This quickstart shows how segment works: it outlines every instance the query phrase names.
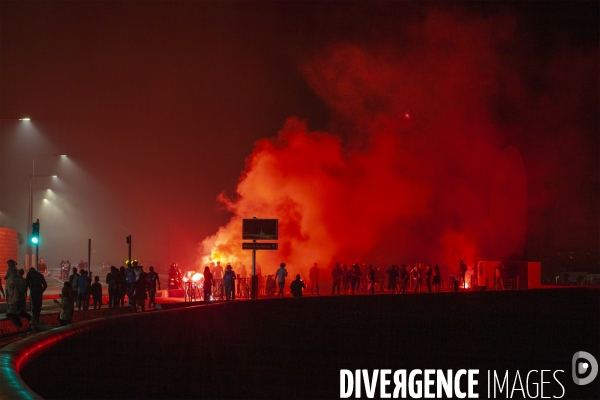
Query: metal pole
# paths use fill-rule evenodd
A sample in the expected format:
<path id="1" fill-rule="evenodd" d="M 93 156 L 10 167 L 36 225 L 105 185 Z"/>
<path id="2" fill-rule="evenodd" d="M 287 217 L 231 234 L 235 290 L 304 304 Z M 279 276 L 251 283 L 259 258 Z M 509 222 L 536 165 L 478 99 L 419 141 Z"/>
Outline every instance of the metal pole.
<path id="1" fill-rule="evenodd" d="M 256 249 L 252 250 L 252 265 L 251 286 L 251 299 L 258 299 L 258 277 L 256 274 Z M 253 243 L 256 243 L 256 240 L 254 240 Z"/>
<path id="2" fill-rule="evenodd" d="M 92 277 L 91 260 L 91 239 L 88 239 L 88 270 L 90 278 Z"/>
<path id="3" fill-rule="evenodd" d="M 38 243 L 35 244 L 36 251 L 35 266 L 36 271 L 40 272 L 39 271 L 39 261 L 38 263 L 39 257 L 39 240 L 38 238 Z M 38 225 L 39 227 L 39 219 L 36 221 Z M 39 234 L 39 229 L 38 231 L 38 236 Z"/>
<path id="4" fill-rule="evenodd" d="M 32 179 L 30 176 L 29 199 L 28 219 L 27 226 L 27 233 L 26 242 L 27 240 L 25 259 L 25 265 L 27 269 L 31 267 L 31 257 L 30 259 L 31 250 L 32 218 L 31 220 L 32 212 Z"/>
<path id="5" fill-rule="evenodd" d="M 132 263 L 131 256 L 132 237 L 130 234 L 128 237 L 128 260 L 131 264 Z"/>
<path id="6" fill-rule="evenodd" d="M 32 157 L 32 173 L 30 177 L 29 200 L 28 224 L 27 233 L 26 263 L 27 268 L 32 267 L 32 253 L 31 240 L 33 217 L 33 189 L 34 185 L 35 165 L 35 157 Z"/>

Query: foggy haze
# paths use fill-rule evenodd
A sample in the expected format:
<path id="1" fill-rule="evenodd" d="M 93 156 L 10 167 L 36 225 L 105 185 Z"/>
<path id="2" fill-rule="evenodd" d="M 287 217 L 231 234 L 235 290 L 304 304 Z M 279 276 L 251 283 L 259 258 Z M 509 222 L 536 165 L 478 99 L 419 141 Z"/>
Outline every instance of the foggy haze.
<path id="1" fill-rule="evenodd" d="M 92 238 L 92 264 L 122 265 L 127 255 L 126 235 L 133 236 L 133 259 L 162 268 L 174 261 L 184 268 L 205 263 L 212 254 L 224 261 L 249 263 L 250 251 L 241 251 L 241 218 L 280 218 L 279 252 L 259 252 L 259 263 L 272 269 L 283 259 L 298 271 L 316 262 L 426 262 L 510 258 L 548 261 L 567 251 L 587 253 L 597 269 L 600 242 L 598 138 L 598 3 L 543 3 L 535 5 L 467 3 L 443 4 L 390 2 L 365 3 L 213 2 L 139 3 L 3 3 L 0 51 L 0 118 L 31 116 L 32 122 L 2 121 L 0 133 L 0 224 L 26 234 L 28 189 L 33 154 L 36 175 L 57 174 L 58 178 L 35 177 L 34 216 L 42 221 L 40 255 L 56 267 L 62 258 L 74 261 L 87 257 L 87 239 Z M 68 154 L 65 160 L 51 154 Z"/>

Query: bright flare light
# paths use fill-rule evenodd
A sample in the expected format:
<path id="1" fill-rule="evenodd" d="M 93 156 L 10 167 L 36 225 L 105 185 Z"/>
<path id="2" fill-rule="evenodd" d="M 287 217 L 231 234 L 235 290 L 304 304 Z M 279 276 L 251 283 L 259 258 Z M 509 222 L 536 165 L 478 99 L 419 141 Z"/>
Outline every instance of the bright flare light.
<path id="1" fill-rule="evenodd" d="M 30 121 L 30 118 L 28 117 L 24 118 L 21 118 L 18 120 L 23 121 Z"/>

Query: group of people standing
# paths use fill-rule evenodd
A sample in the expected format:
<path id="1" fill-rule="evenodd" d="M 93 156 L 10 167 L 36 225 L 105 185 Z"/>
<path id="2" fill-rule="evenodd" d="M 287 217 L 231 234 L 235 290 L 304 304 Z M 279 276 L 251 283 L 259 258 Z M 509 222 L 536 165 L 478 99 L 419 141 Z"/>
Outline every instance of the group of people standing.
<path id="1" fill-rule="evenodd" d="M 101 299 L 101 293 L 102 289 L 99 283 L 99 276 L 94 277 L 96 282 L 92 283 L 91 275 L 85 270 L 81 270 L 77 273 L 77 267 L 73 267 L 69 280 L 63 283 L 63 292 L 65 287 L 69 289 L 70 291 L 71 302 L 76 304 L 78 310 L 88 310 L 90 303 L 90 296 L 92 296 L 95 309 L 100 307 L 102 302 Z M 63 297 L 61 291 L 61 298 Z"/>
<path id="2" fill-rule="evenodd" d="M 203 274 L 204 280 L 202 284 L 204 301 L 208 301 L 213 300 L 213 288 L 223 285 L 223 289 L 226 301 L 235 300 L 235 287 L 236 275 L 230 264 L 226 265 L 224 273 L 219 261 L 212 271 L 208 266 L 205 266 Z"/>
<path id="3" fill-rule="evenodd" d="M 118 269 L 113 265 L 106 277 L 106 282 L 108 289 L 108 308 L 125 307 L 125 296 L 127 295 L 128 301 L 127 306 L 137 311 L 138 307 L 145 311 L 145 300 L 149 299 L 148 308 L 156 305 L 155 296 L 157 289 L 160 290 L 160 278 L 151 266 L 148 273 L 144 272 L 143 267 L 134 261 L 133 263 L 128 262 L 126 268 L 122 266 Z M 61 293 L 61 301 L 54 300 L 61 308 L 59 319 L 61 325 L 70 324 L 75 307 L 79 310 L 88 310 L 90 306 L 90 296 L 93 304 L 93 309 L 101 309 L 103 304 L 102 295 L 103 290 L 97 275 L 93 283 L 90 275 L 87 270 L 73 267 L 72 273 L 64 283 Z"/>
<path id="4" fill-rule="evenodd" d="M 11 259 L 7 261 L 8 269 L 4 277 L 6 284 L 4 291 L 0 278 L 0 292 L 6 298 L 7 304 L 7 318 L 13 319 L 17 325 L 21 324 L 20 317 L 25 317 L 30 323 L 30 330 L 37 330 L 41 313 L 43 292 L 46 290 L 47 286 L 44 276 L 31 266 L 26 275 L 24 269 L 17 269 L 17 262 Z M 26 312 L 26 300 L 28 290 L 30 296 L 32 316 Z"/>
<path id="5" fill-rule="evenodd" d="M 148 298 L 148 308 L 156 307 L 156 292 L 161 289 L 159 274 L 155 272 L 153 266 L 149 267 L 149 272 L 146 273 L 143 266 L 138 265 L 137 261 L 127 262 L 127 268 L 121 266 L 118 270 L 115 266 L 111 266 L 110 271 L 106 277 L 106 283 L 108 287 L 108 308 L 125 307 L 125 295 L 128 299 L 127 305 L 132 307 L 136 312 L 139 306 L 145 312 L 145 302 Z"/>
<path id="6" fill-rule="evenodd" d="M 358 294 L 361 290 L 370 294 L 374 294 L 377 287 L 380 292 L 384 292 L 385 283 L 387 280 L 387 291 L 390 293 L 407 293 L 410 289 L 415 293 L 421 293 L 424 279 L 426 284 L 429 293 L 434 289 L 439 293 L 441 286 L 441 275 L 438 264 L 433 268 L 429 265 L 425 265 L 418 263 L 412 267 L 402 264 L 399 268 L 393 263 L 389 269 L 381 266 L 376 270 L 372 264 L 365 265 L 362 272 L 357 262 L 349 268 L 344 264 L 337 263 L 332 271 L 332 295 L 349 294 Z"/>
<path id="7" fill-rule="evenodd" d="M 68 260 L 61 260 L 60 267 L 60 280 L 65 281 L 69 279 L 69 275 L 72 270 L 72 265 L 70 261 Z M 84 270 L 89 271 L 89 268 L 87 260 L 82 259 L 78 264 L 76 267 L 80 270 Z"/>
<path id="8" fill-rule="evenodd" d="M 387 292 L 395 294 L 406 293 L 410 290 L 415 293 L 421 293 L 424 281 L 428 292 L 440 292 L 442 280 L 439 265 L 433 267 L 419 263 L 410 268 L 403 264 L 398 268 L 394 263 L 389 269 L 382 266 L 376 270 L 372 264 L 364 265 L 362 272 L 358 263 L 353 264 L 350 268 L 345 264 L 336 263 L 331 272 L 332 278 L 332 295 L 341 294 L 353 295 L 362 292 L 374 294 L 377 287 L 380 292 L 385 292 L 384 283 L 387 282 Z M 277 284 L 277 297 L 284 297 L 285 280 L 288 275 L 286 264 L 282 262 L 274 275 L 273 282 Z M 319 295 L 319 269 L 316 262 L 309 271 L 309 286 L 312 295 Z M 307 286 L 298 273 L 290 285 L 290 291 L 294 297 L 301 297 Z"/>

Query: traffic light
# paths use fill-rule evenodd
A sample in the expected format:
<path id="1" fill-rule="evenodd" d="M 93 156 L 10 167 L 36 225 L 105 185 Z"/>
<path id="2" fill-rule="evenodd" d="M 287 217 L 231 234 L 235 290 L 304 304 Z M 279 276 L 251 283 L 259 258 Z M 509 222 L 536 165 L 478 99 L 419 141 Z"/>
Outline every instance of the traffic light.
<path id="1" fill-rule="evenodd" d="M 39 242 L 39 232 L 40 224 L 39 219 L 34 223 L 32 225 L 32 232 L 31 241 L 32 243 L 37 245 Z"/>

